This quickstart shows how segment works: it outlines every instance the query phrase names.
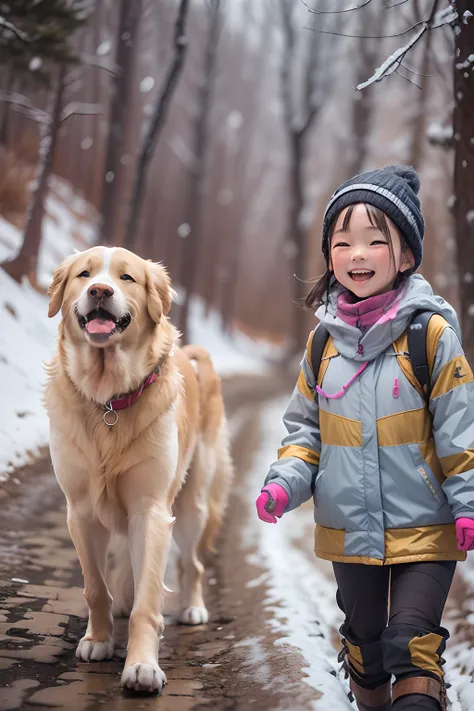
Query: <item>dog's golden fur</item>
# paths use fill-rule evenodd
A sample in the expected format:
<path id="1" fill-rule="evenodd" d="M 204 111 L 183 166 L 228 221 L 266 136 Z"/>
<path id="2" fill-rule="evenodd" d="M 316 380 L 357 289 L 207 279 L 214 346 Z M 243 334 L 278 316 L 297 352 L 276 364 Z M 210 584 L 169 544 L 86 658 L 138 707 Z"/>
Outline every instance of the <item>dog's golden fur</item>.
<path id="1" fill-rule="evenodd" d="M 228 437 L 219 380 L 206 350 L 196 346 L 178 347 L 178 333 L 166 316 L 174 294 L 166 270 L 124 249 L 96 247 L 69 257 L 57 268 L 50 290 L 49 316 L 62 312 L 57 352 L 48 368 L 45 402 L 51 425 L 50 449 L 56 476 L 67 500 L 69 530 L 80 559 L 84 577 L 84 594 L 90 610 L 86 635 L 80 640 L 76 655 L 83 660 L 101 660 L 113 654 L 113 612 L 130 613 L 128 650 L 121 682 L 126 687 L 148 691 L 160 690 L 166 679 L 158 664 L 158 645 L 162 628 L 163 580 L 172 529 L 180 551 L 181 604 L 180 621 L 190 624 L 206 623 L 208 617 L 202 594 L 203 567 L 197 553 L 205 547 L 211 548 L 225 510 L 232 474 Z M 115 395 L 135 391 L 159 365 L 159 375 L 130 407 L 119 411 L 117 424 L 109 427 L 104 420 L 105 406 Z M 111 333 L 96 333 L 84 324 L 96 306 L 112 312 L 117 326 Z M 106 574 L 107 553 L 112 533 L 122 543 L 112 575 Z M 101 312 L 96 331 L 110 330 L 112 322 Z M 120 319 L 130 314 L 128 325 Z"/>

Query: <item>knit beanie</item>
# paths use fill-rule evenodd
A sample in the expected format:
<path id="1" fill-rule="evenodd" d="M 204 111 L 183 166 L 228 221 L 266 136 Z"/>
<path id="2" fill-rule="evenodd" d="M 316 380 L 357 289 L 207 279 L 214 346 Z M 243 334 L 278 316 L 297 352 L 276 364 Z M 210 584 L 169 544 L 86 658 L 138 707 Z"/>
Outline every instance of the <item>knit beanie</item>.
<path id="1" fill-rule="evenodd" d="M 329 231 L 332 223 L 343 209 L 353 204 L 362 203 L 367 203 L 380 209 L 391 219 L 406 241 L 413 254 L 415 261 L 414 271 L 422 262 L 422 244 L 425 226 L 417 194 L 420 186 L 418 175 L 413 167 L 404 165 L 391 165 L 380 169 L 365 172 L 355 176 L 338 187 L 330 199 L 324 216 L 322 236 L 322 250 L 327 264 L 329 264 Z"/>

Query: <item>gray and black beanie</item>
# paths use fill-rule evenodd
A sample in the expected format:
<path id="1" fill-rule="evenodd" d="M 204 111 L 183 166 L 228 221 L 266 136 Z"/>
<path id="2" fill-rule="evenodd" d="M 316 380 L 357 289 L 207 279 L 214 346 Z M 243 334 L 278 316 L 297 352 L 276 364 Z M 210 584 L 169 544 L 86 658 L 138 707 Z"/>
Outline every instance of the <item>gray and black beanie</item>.
<path id="1" fill-rule="evenodd" d="M 322 236 L 322 250 L 328 265 L 329 263 L 329 231 L 332 223 L 343 209 L 353 204 L 362 203 L 367 203 L 380 209 L 390 218 L 405 239 L 415 258 L 415 265 L 414 270 L 418 268 L 422 260 L 422 248 L 425 226 L 417 194 L 420 186 L 418 175 L 413 167 L 404 165 L 391 165 L 380 169 L 365 172 L 355 176 L 338 187 L 330 199 L 324 216 Z"/>

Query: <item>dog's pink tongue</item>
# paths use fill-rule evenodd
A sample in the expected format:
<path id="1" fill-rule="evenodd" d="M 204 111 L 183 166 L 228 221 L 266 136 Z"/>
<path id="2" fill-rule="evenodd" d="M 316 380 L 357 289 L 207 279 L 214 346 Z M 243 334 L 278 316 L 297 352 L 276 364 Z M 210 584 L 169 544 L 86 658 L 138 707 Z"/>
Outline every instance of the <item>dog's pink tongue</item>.
<path id="1" fill-rule="evenodd" d="M 86 324 L 86 329 L 89 333 L 93 334 L 106 333 L 104 334 L 111 333 L 115 329 L 115 325 L 114 321 L 110 320 L 105 320 L 97 318 L 93 319 Z"/>

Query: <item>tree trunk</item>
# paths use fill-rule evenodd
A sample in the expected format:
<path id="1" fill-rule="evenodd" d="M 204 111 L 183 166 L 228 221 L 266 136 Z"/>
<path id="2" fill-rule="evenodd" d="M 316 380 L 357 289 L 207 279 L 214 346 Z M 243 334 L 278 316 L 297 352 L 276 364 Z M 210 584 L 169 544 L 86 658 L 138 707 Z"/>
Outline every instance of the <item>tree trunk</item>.
<path id="1" fill-rule="evenodd" d="M 220 0 L 214 0 L 209 21 L 209 29 L 207 38 L 203 80 L 198 92 L 198 110 L 194 128 L 193 151 L 194 164 L 191 172 L 189 190 L 186 221 L 191 229 L 183 244 L 180 283 L 185 291 L 183 306 L 180 310 L 178 326 L 184 343 L 188 342 L 189 313 L 191 299 L 195 291 L 196 283 L 197 263 L 201 238 L 201 210 L 204 185 L 205 163 L 208 141 L 207 125 L 212 96 L 220 21 Z"/>
<path id="2" fill-rule="evenodd" d="M 372 115 L 374 104 L 374 91 L 370 88 L 363 91 L 354 93 L 352 107 L 352 142 L 350 148 L 350 158 L 347 172 L 349 178 L 361 172 L 369 152 L 369 141 Z M 363 35 L 383 36 L 383 29 L 386 13 L 377 8 L 373 12 L 370 5 L 366 10 L 359 10 L 359 21 L 357 33 L 362 36 L 357 47 L 358 60 L 355 85 L 361 84 L 372 72 L 377 63 L 380 43 L 374 39 L 368 39 Z"/>
<path id="3" fill-rule="evenodd" d="M 42 229 L 49 178 L 52 170 L 54 155 L 58 137 L 58 131 L 60 124 L 64 89 L 65 67 L 61 65 L 58 75 L 56 88 L 51 100 L 52 104 L 48 123 L 41 127 L 38 162 L 34 191 L 32 195 L 22 246 L 17 256 L 11 261 L 4 262 L 1 266 L 19 283 L 23 276 L 27 276 L 32 284 L 37 286 L 37 269 L 38 257 L 42 236 Z"/>
<path id="4" fill-rule="evenodd" d="M 292 348 L 293 352 L 297 352 L 304 345 L 307 336 L 306 329 L 306 317 L 304 307 L 304 299 L 306 295 L 307 287 L 305 283 L 307 262 L 307 253 L 306 232 L 301 222 L 304 205 L 303 182 L 303 159 L 304 137 L 300 132 L 292 132 L 291 137 L 290 199 L 290 228 L 289 241 L 294 254 L 293 262 L 294 298 L 293 318 L 291 331 L 293 343 Z"/>
<path id="5" fill-rule="evenodd" d="M 474 143 L 472 139 L 474 123 L 474 75 L 471 57 L 474 49 L 474 22 L 472 16 L 463 23 L 463 14 L 471 9 L 471 0 L 457 0 L 456 6 L 459 14 L 459 31 L 455 36 L 454 69 L 454 142 L 455 150 L 454 183 L 455 204 L 453 212 L 454 216 L 461 312 L 461 323 L 463 334 L 463 345 L 471 364 L 474 364 L 474 190 Z"/>
<path id="6" fill-rule="evenodd" d="M 419 169 L 423 155 L 425 139 L 425 125 L 427 101 L 429 96 L 428 89 L 429 85 L 428 78 L 428 74 L 429 70 L 432 38 L 432 31 L 428 31 L 426 35 L 425 45 L 421 65 L 418 81 L 420 89 L 413 120 L 409 153 L 409 161 L 412 166 Z"/>
<path id="7" fill-rule="evenodd" d="M 9 102 L 5 101 L 4 103 L 3 112 L 0 129 L 0 141 L 7 149 L 9 144 L 10 132 L 11 110 Z M 14 81 L 13 71 L 7 64 L 5 71 L 8 72 L 7 76 L 7 80 L 5 88 L 5 92 L 9 92 L 12 90 Z"/>
<path id="8" fill-rule="evenodd" d="M 120 168 L 120 161 L 122 154 L 127 125 L 131 112 L 131 101 L 134 59 L 141 7 L 141 0 L 122 0 L 120 8 L 120 17 L 118 26 L 116 56 L 115 62 L 119 70 L 118 74 L 114 79 L 110 111 L 109 130 L 101 203 L 98 240 L 108 244 L 114 243 L 120 200 L 118 175 Z"/>
<path id="9" fill-rule="evenodd" d="M 124 246 L 129 249 L 133 249 L 136 236 L 140 226 L 139 222 L 141 207 L 143 201 L 149 164 L 154 153 L 157 141 L 165 122 L 169 105 L 183 67 L 187 49 L 187 41 L 184 34 L 189 4 L 189 0 L 181 0 L 176 21 L 174 38 L 175 54 L 156 105 L 147 131 L 141 146 L 135 174 L 129 220 L 127 225 L 124 242 Z"/>

